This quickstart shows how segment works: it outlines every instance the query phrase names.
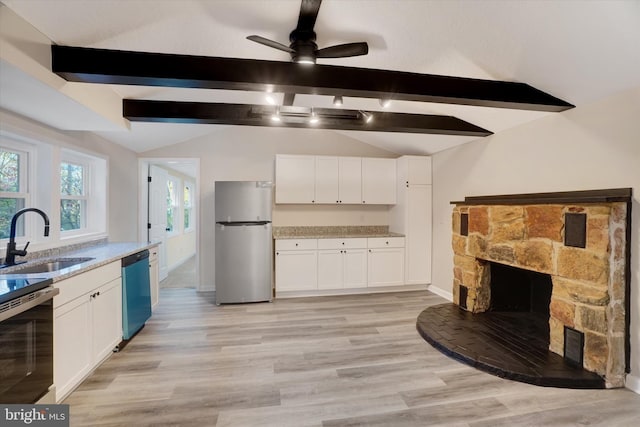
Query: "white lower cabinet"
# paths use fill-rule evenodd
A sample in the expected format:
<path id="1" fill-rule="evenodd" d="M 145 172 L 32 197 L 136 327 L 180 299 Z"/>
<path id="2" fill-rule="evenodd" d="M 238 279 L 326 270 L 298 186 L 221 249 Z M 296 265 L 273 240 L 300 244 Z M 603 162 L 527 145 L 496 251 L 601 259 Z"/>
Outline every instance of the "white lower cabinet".
<path id="1" fill-rule="evenodd" d="M 305 291 L 317 289 L 318 283 L 317 278 L 318 272 L 317 239 L 291 239 L 289 240 L 276 240 L 275 248 L 276 252 L 275 261 L 275 269 L 276 293 L 282 291 L 294 291 L 305 290 Z"/>
<path id="2" fill-rule="evenodd" d="M 54 383 L 56 387 L 56 400 L 60 402 L 96 367 L 107 357 L 122 339 L 122 305 L 121 270 L 120 260 L 61 281 L 53 285 L 60 289 L 60 294 L 54 297 Z"/>
<path id="3" fill-rule="evenodd" d="M 404 238 L 400 237 L 394 237 L 390 238 L 372 238 L 368 239 L 368 287 L 391 286 L 398 286 L 404 284 L 404 277 L 405 251 L 404 247 L 405 243 Z"/>
<path id="4" fill-rule="evenodd" d="M 381 238 L 309 239 L 276 239 L 275 275 L 276 279 L 276 297 L 279 292 L 347 289 L 404 285 L 404 247 L 405 241 L 403 237 Z"/>
<path id="5" fill-rule="evenodd" d="M 158 257 L 159 247 L 154 247 L 149 249 L 149 263 L 150 285 L 151 304 L 153 310 L 159 302 L 159 262 Z"/>
<path id="6" fill-rule="evenodd" d="M 329 289 L 358 288 L 367 286 L 367 260 L 366 239 L 362 238 L 355 238 L 351 239 L 322 239 L 318 240 L 318 289 Z"/>

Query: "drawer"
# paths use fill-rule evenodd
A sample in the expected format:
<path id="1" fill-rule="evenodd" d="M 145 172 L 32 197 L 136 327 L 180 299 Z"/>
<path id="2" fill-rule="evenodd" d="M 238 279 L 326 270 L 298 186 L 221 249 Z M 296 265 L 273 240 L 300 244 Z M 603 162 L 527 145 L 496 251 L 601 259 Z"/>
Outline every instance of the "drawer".
<path id="1" fill-rule="evenodd" d="M 60 290 L 60 293 L 54 297 L 53 306 L 56 308 L 113 280 L 121 277 L 121 263 L 119 259 L 118 261 L 96 268 L 66 279 L 57 282 L 52 285 Z"/>
<path id="2" fill-rule="evenodd" d="M 367 248 L 367 238 L 352 238 L 338 239 L 333 238 L 329 239 L 318 239 L 318 249 L 347 249 Z"/>
<path id="3" fill-rule="evenodd" d="M 375 238 L 368 238 L 368 248 L 385 248 L 389 247 L 400 248 L 405 248 L 405 237 L 377 237 Z"/>
<path id="4" fill-rule="evenodd" d="M 275 242 L 275 250 L 313 250 L 317 249 L 317 239 L 277 239 Z"/>

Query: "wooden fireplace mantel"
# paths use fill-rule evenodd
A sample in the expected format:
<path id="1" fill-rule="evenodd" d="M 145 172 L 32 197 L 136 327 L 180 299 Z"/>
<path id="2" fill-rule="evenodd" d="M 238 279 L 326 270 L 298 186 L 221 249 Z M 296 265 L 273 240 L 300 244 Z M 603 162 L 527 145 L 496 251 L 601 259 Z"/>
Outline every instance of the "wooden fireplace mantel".
<path id="1" fill-rule="evenodd" d="M 483 196 L 466 196 L 464 201 L 451 201 L 450 204 L 459 205 L 523 205 L 546 204 L 600 203 L 623 202 L 630 203 L 632 198 L 632 188 L 618 188 L 616 189 L 610 189 L 579 191 L 540 193 Z"/>

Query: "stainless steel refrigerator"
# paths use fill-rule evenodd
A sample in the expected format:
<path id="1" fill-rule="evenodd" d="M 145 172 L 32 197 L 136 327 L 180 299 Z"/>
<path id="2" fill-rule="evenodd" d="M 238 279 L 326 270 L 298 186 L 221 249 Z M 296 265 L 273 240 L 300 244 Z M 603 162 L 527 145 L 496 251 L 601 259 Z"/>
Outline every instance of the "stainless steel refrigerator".
<path id="1" fill-rule="evenodd" d="M 215 181 L 215 268 L 216 304 L 272 301 L 272 230 L 271 221 L 272 199 L 272 183 L 265 181 Z"/>

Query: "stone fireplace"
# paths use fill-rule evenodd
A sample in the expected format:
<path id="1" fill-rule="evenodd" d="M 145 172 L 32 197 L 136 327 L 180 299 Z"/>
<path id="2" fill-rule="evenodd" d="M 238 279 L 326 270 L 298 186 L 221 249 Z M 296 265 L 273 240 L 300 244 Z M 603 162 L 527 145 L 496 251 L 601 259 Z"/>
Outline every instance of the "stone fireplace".
<path id="1" fill-rule="evenodd" d="M 550 351 L 562 356 L 567 362 L 580 363 L 581 367 L 602 377 L 607 387 L 623 387 L 629 363 L 629 343 L 630 229 L 631 189 L 606 190 L 479 197 L 467 197 L 464 201 L 454 202 L 452 240 L 454 255 L 454 274 L 453 289 L 454 303 L 470 313 L 481 313 L 491 311 L 527 311 L 543 318 L 548 327 L 548 347 Z"/>

